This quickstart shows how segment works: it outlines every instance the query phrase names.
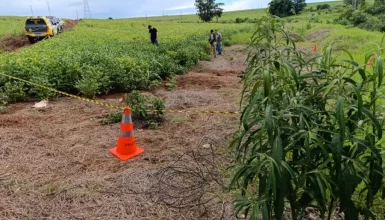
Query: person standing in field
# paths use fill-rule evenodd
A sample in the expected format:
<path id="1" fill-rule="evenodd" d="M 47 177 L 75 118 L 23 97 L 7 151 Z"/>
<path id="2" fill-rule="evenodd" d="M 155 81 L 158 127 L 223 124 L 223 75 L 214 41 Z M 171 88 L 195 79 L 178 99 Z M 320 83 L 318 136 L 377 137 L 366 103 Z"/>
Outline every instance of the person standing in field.
<path id="1" fill-rule="evenodd" d="M 222 36 L 216 29 L 215 33 L 216 39 L 216 48 L 219 56 L 222 56 Z"/>
<path id="2" fill-rule="evenodd" d="M 151 43 L 157 46 L 159 45 L 158 42 L 158 33 L 157 29 L 153 27 L 150 25 L 148 26 L 150 38 L 151 39 Z"/>
<path id="3" fill-rule="evenodd" d="M 213 29 L 212 31 L 211 29 L 210 34 L 209 42 L 211 46 L 211 52 L 213 55 L 215 59 L 217 56 L 216 51 L 216 47 L 215 43 L 216 41 L 216 37 Z"/>

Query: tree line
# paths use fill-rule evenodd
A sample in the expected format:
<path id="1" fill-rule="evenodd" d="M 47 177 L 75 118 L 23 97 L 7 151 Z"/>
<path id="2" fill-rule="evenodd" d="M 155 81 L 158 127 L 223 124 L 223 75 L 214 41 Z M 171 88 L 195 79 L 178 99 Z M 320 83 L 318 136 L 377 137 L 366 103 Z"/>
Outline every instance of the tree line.
<path id="1" fill-rule="evenodd" d="M 299 14 L 306 6 L 305 0 L 272 0 L 269 4 L 269 12 L 273 15 L 279 16 L 280 17 L 284 17 L 292 15 Z M 218 3 L 214 0 L 195 0 L 195 6 L 197 10 L 197 14 L 203 22 L 210 22 L 215 18 L 218 20 L 222 16 L 224 3 Z"/>

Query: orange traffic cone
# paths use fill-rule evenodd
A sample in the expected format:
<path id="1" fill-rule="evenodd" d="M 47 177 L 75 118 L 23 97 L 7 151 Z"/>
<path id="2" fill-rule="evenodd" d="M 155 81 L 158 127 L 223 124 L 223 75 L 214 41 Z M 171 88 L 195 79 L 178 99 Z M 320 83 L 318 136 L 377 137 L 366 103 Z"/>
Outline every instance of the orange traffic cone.
<path id="1" fill-rule="evenodd" d="M 144 150 L 136 145 L 136 143 L 133 131 L 133 126 L 132 122 L 130 109 L 127 107 L 125 107 L 123 116 L 122 121 L 120 125 L 120 133 L 118 137 L 118 142 L 116 147 L 111 149 L 110 150 L 110 154 L 111 153 L 120 159 L 124 161 L 134 157 L 144 152 Z"/>
<path id="2" fill-rule="evenodd" d="M 374 61 L 376 54 L 377 53 L 373 52 L 371 57 L 370 58 L 368 62 L 370 63 L 368 64 L 373 64 L 374 62 Z"/>
<path id="3" fill-rule="evenodd" d="M 314 47 L 312 51 L 314 53 L 318 52 L 317 51 L 317 45 L 314 45 Z"/>

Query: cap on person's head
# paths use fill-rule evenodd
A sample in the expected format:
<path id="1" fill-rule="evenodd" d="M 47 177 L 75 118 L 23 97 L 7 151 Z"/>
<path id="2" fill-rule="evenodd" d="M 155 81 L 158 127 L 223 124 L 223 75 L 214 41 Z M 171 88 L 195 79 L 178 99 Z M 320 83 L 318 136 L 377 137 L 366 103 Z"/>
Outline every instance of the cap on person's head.
<path id="1" fill-rule="evenodd" d="M 148 25 L 148 29 L 149 29 L 153 26 L 150 25 Z"/>

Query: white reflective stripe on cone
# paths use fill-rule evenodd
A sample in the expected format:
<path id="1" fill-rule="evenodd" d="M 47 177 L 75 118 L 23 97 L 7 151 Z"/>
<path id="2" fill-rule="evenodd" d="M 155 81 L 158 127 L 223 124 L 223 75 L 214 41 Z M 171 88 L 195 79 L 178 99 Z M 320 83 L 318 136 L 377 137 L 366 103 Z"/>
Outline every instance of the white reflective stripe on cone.
<path id="1" fill-rule="evenodd" d="M 134 132 L 133 131 L 131 132 L 126 132 L 120 131 L 120 132 L 119 136 L 122 137 L 128 138 L 133 137 L 134 137 Z"/>
<path id="2" fill-rule="evenodd" d="M 123 115 L 122 122 L 124 124 L 131 124 L 132 122 L 131 115 L 130 114 L 128 115 Z"/>

